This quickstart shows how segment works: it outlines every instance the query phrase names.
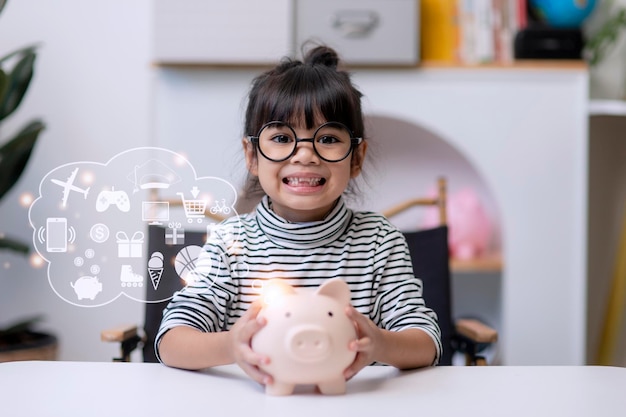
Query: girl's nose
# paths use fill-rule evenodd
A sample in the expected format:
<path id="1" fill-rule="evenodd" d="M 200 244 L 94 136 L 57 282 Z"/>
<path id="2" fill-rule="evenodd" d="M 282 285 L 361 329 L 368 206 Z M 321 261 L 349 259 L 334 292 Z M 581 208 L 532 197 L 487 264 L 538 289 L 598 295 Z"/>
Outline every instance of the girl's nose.
<path id="1" fill-rule="evenodd" d="M 320 160 L 311 142 L 299 142 L 296 147 L 296 151 L 291 158 L 291 162 L 294 163 L 308 164 L 315 163 L 319 163 Z"/>

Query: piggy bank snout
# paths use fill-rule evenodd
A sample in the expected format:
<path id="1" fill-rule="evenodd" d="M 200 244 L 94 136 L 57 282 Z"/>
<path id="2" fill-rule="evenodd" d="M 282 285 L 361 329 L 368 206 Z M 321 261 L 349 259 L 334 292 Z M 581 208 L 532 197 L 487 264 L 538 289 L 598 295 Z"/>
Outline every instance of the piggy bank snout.
<path id="1" fill-rule="evenodd" d="M 303 362 L 311 362 L 325 359 L 331 354 L 331 338 L 327 331 L 322 326 L 314 325 L 299 325 L 291 329 L 286 336 L 286 350 L 295 360 Z"/>

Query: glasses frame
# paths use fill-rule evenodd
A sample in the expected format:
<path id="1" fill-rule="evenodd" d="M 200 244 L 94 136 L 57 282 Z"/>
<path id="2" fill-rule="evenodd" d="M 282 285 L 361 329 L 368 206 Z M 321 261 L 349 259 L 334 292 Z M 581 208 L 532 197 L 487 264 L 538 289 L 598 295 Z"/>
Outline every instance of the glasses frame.
<path id="1" fill-rule="evenodd" d="M 291 158 L 297 151 L 298 147 L 298 143 L 305 142 L 310 142 L 316 155 L 324 161 L 329 163 L 340 162 L 346 159 L 353 151 L 363 141 L 362 137 L 355 137 L 351 130 L 341 122 L 328 122 L 324 123 L 317 128 L 311 138 L 298 138 L 296 133 L 292 126 L 284 122 L 278 121 L 270 121 L 263 125 L 256 136 L 248 136 L 248 140 L 253 144 L 254 144 L 264 158 L 273 162 L 282 162 Z M 346 155 L 339 159 L 335 160 L 331 160 L 323 157 L 318 151 L 315 145 L 315 137 L 320 130 L 329 125 L 337 125 L 345 129 L 349 134 L 351 143 Z M 291 130 L 295 139 L 293 150 L 289 155 L 281 159 L 274 159 L 267 156 L 263 151 L 259 143 L 261 132 L 268 126 L 273 124 L 279 124 L 283 125 Z"/>

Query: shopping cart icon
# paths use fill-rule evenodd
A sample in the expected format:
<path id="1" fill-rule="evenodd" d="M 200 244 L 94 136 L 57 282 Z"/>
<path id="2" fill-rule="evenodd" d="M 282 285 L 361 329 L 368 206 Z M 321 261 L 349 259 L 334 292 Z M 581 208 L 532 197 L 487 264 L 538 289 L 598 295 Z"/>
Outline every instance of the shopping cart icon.
<path id="1" fill-rule="evenodd" d="M 178 191 L 177 195 L 180 195 L 182 201 L 185 214 L 189 223 L 192 223 L 195 218 L 198 223 L 202 223 L 205 216 L 205 211 L 207 202 L 204 200 L 189 200 L 185 199 L 184 194 Z"/>

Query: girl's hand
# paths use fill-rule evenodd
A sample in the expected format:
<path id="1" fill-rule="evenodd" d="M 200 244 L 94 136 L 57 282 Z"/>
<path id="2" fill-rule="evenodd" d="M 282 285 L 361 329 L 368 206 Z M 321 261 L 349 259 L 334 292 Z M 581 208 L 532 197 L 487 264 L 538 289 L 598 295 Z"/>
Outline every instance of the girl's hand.
<path id="1" fill-rule="evenodd" d="M 266 323 L 265 319 L 257 316 L 261 307 L 261 302 L 253 302 L 246 312 L 233 326 L 230 331 L 231 335 L 233 353 L 235 363 L 241 367 L 244 372 L 254 380 L 262 384 L 271 384 L 272 380 L 271 376 L 260 369 L 258 365 L 270 363 L 269 357 L 255 353 L 251 348 L 251 340 L 254 334 L 260 330 Z"/>
<path id="2" fill-rule="evenodd" d="M 351 306 L 346 308 L 346 313 L 349 319 L 353 321 L 355 325 L 357 333 L 357 340 L 350 342 L 349 349 L 357 352 L 355 359 L 351 365 L 344 371 L 344 377 L 348 380 L 358 373 L 362 369 L 376 360 L 379 350 L 382 349 L 382 334 L 380 329 L 367 317 L 361 314 L 353 307 Z"/>

